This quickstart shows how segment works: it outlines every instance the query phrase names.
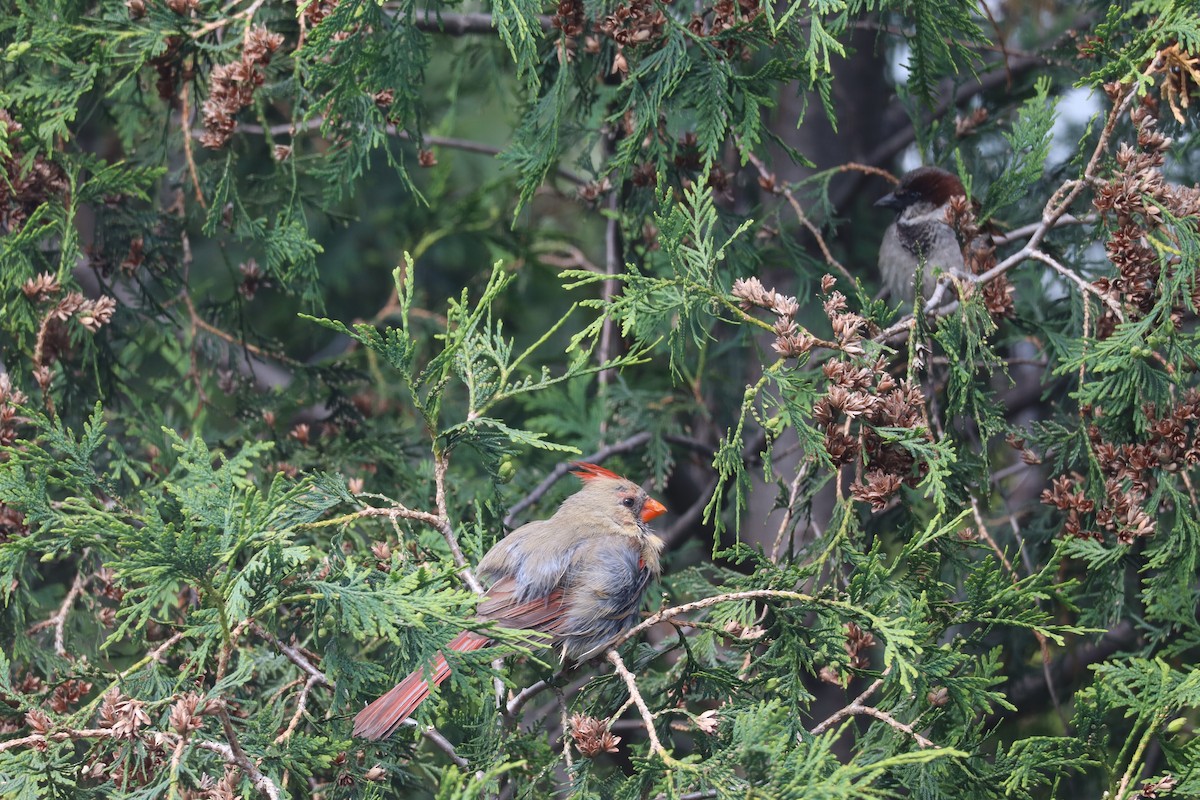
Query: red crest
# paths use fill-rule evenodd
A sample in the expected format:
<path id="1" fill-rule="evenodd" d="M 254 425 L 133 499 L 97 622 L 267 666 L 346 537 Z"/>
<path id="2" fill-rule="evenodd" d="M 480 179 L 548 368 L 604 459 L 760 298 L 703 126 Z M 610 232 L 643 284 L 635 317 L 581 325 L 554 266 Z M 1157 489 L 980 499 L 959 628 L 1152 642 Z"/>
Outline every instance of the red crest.
<path id="1" fill-rule="evenodd" d="M 571 472 L 584 481 L 588 481 L 603 478 L 609 479 L 624 480 L 623 477 L 605 468 L 598 465 L 582 462 L 574 462 L 571 466 Z"/>

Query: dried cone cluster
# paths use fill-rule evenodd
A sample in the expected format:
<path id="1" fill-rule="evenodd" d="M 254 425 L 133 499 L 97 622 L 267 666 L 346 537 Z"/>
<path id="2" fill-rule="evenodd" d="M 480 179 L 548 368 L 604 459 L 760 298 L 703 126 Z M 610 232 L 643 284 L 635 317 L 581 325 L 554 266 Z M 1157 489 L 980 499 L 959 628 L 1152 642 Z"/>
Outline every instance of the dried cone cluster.
<path id="1" fill-rule="evenodd" d="M 707 12 L 694 14 L 688 24 L 689 30 L 695 35 L 701 37 L 717 37 L 740 24 L 754 21 L 761 13 L 761 6 L 759 0 L 720 0 Z M 737 53 L 743 60 L 748 60 L 751 54 L 749 48 L 730 38 L 711 43 L 731 58 Z"/>
<path id="2" fill-rule="evenodd" d="M 205 147 L 216 149 L 224 146 L 232 136 L 236 126 L 235 115 L 251 104 L 256 90 L 263 85 L 265 79 L 259 68 L 268 64 L 273 54 L 283 44 L 283 36 L 260 27 L 249 30 L 245 35 L 241 60 L 227 64 L 219 65 L 212 70 L 210 95 L 203 103 L 202 112 L 205 131 L 199 139 Z"/>
<path id="3" fill-rule="evenodd" d="M 927 429 L 924 397 L 919 387 L 904 379 L 898 380 L 887 372 L 888 361 L 883 355 L 868 359 L 860 341 L 866 320 L 848 310 L 845 296 L 835 290 L 827 298 L 823 306 L 840 345 L 841 355 L 823 364 L 823 372 L 829 383 L 828 393 L 813 406 L 814 425 L 825 434 L 825 448 L 835 466 L 856 465 L 856 476 L 850 490 L 853 498 L 870 504 L 873 511 L 882 511 L 903 485 L 915 486 L 928 471 L 928 465 L 919 462 L 901 445 L 884 441 L 876 429 L 882 427 L 911 428 L 932 442 L 933 437 Z M 824 280 L 822 286 L 831 287 L 832 280 Z"/>
<path id="4" fill-rule="evenodd" d="M 17 436 L 16 426 L 20 422 L 17 412 L 17 406 L 24 405 L 28 399 L 25 394 L 13 386 L 9 374 L 0 374 L 0 447 L 12 446 Z M 0 526 L 3 526 L 3 517 L 0 513 Z M 4 455 L 0 453 L 0 461 L 4 460 Z M 5 507 L 0 503 L 0 510 Z"/>
<path id="5" fill-rule="evenodd" d="M 963 249 L 964 263 L 971 274 L 982 275 L 996 265 L 995 248 L 990 237 L 980 229 L 972 202 L 965 195 L 957 195 L 951 198 L 947 213 L 948 223 L 955 229 L 960 242 L 966 243 Z M 987 311 L 994 317 L 1012 316 L 1014 309 L 1013 288 L 1006 275 L 1001 275 L 980 287 L 973 283 L 965 282 L 959 285 L 959 292 L 980 291 Z"/>
<path id="6" fill-rule="evenodd" d="M 24 393 L 12 386 L 11 377 L 6 373 L 0 375 L 0 447 L 12 446 L 17 437 L 17 427 L 21 420 L 17 411 L 17 406 L 24 405 L 28 399 Z M 0 502 L 0 544 L 26 535 L 28 530 L 23 513 Z M 0 463 L 7 459 L 7 455 L 0 451 Z"/>
<path id="7" fill-rule="evenodd" d="M 116 301 L 107 295 L 91 301 L 78 292 L 69 292 L 46 311 L 40 327 L 34 354 L 34 379 L 43 392 L 48 390 L 54 375 L 51 365 L 69 351 L 70 343 L 65 324 L 72 317 L 90 333 L 95 333 L 104 325 L 109 323 L 116 308 Z M 63 290 L 56 277 L 48 273 L 43 273 L 35 278 L 27 280 L 21 289 L 29 301 L 38 304 L 51 300 Z"/>
<path id="8" fill-rule="evenodd" d="M 846 652 L 848 660 L 847 666 L 852 670 L 860 671 L 870 668 L 869 650 L 876 645 L 876 638 L 869 632 L 864 630 L 854 622 L 849 622 L 845 624 L 846 634 L 846 640 L 843 646 Z M 833 664 L 828 664 L 819 671 L 819 677 L 825 682 L 837 685 L 848 685 L 851 675 L 841 671 Z"/>
<path id="9" fill-rule="evenodd" d="M 315 27 L 321 23 L 325 18 L 335 10 L 338 4 L 338 0 L 316 0 L 305 5 L 301 14 L 302 18 L 309 28 Z"/>
<path id="10" fill-rule="evenodd" d="M 1115 155 L 1116 172 L 1098 186 L 1093 203 L 1104 219 L 1115 225 L 1105 249 L 1117 272 L 1117 278 L 1099 278 L 1093 283 L 1125 310 L 1126 320 L 1141 318 L 1151 311 L 1161 293 L 1161 283 L 1174 277 L 1180 262 L 1179 256 L 1161 257 L 1149 241 L 1152 236 L 1161 241 L 1178 243 L 1163 209 L 1178 220 L 1200 216 L 1200 188 L 1174 185 L 1165 180 L 1162 170 L 1170 139 L 1157 131 L 1156 110 L 1149 104 L 1134 106 L 1130 114 L 1137 133 L 1137 147 L 1122 142 Z M 1113 311 L 1106 308 L 1099 325 L 1098 336 L 1104 339 L 1111 334 L 1118 321 Z M 1172 320 L 1179 328 L 1185 311 L 1182 300 L 1177 300 L 1172 311 Z M 1108 83 L 1104 88 L 1111 98 L 1120 98 L 1128 87 Z M 1192 304 L 1200 305 L 1200 281 L 1193 288 Z"/>
<path id="11" fill-rule="evenodd" d="M 1077 475 L 1056 477 L 1051 488 L 1042 493 L 1042 502 L 1067 513 L 1063 528 L 1065 535 L 1102 540 L 1110 533 L 1119 543 L 1127 545 L 1155 533 L 1155 520 L 1145 509 L 1147 499 L 1156 490 L 1156 472 L 1178 473 L 1200 464 L 1200 391 L 1191 389 L 1161 417 L 1152 403 L 1143 409 L 1149 422 L 1145 441 L 1116 445 L 1104 441 L 1097 425 L 1089 425 L 1088 433 L 1099 464 L 1105 475 L 1104 496 L 1099 503 L 1087 497 L 1080 487 L 1082 479 Z"/>
<path id="12" fill-rule="evenodd" d="M 667 21 L 664 13 L 654 0 L 632 0 L 626 5 L 621 5 L 611 14 L 601 19 L 597 24 L 598 30 L 621 46 L 641 44 L 661 39 Z"/>
<path id="13" fill-rule="evenodd" d="M 582 755 L 588 758 L 592 758 L 602 753 L 618 753 L 618 745 L 621 739 L 610 732 L 606 721 L 580 714 L 574 714 L 569 720 L 570 733 L 577 749 Z"/>
<path id="14" fill-rule="evenodd" d="M 17 135 L 23 128 L 4 109 L 0 108 L 0 127 L 5 128 L 2 140 L 7 141 L 8 156 L 0 156 L 0 233 L 18 232 L 32 213 L 44 203 L 53 198 L 65 198 L 69 188 L 66 173 L 57 165 L 48 161 L 39 154 L 30 161 L 18 146 Z"/>
<path id="15" fill-rule="evenodd" d="M 556 13 L 553 18 L 553 26 L 560 30 L 565 38 L 570 41 L 574 41 L 582 34 L 586 20 L 582 0 L 559 0 Z"/>
<path id="16" fill-rule="evenodd" d="M 796 357 L 809 352 L 812 347 L 822 342 L 807 331 L 797 325 L 794 318 L 799 309 L 799 304 L 794 296 L 787 296 L 773 290 L 767 290 L 757 277 L 735 280 L 731 290 L 732 295 L 738 299 L 742 308 L 747 311 L 754 307 L 765 308 L 777 316 L 773 327 L 777 338 L 771 346 L 779 355 L 785 357 Z"/>

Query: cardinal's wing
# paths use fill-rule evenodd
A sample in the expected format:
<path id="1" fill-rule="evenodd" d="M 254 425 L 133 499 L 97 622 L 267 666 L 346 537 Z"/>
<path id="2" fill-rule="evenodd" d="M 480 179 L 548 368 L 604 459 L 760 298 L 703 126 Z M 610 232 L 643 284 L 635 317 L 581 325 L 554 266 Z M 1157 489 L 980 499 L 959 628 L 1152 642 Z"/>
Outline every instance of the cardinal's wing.
<path id="1" fill-rule="evenodd" d="M 509 628 L 535 630 L 556 635 L 564 618 L 565 602 L 563 590 L 558 588 L 543 596 L 523 601 L 524 592 L 516 579 L 510 576 L 499 580 L 491 587 L 485 598 L 478 606 L 477 612 L 480 617 Z"/>

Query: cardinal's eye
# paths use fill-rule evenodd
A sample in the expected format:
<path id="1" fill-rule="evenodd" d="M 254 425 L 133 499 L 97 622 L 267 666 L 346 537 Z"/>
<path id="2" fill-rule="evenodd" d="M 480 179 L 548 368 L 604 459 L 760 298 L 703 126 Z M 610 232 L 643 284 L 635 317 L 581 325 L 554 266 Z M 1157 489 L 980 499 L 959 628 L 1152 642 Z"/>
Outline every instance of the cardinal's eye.
<path id="1" fill-rule="evenodd" d="M 628 508 L 632 508 L 634 506 L 635 502 L 634 498 L 630 497 L 627 497 L 622 500 L 622 505 Z"/>

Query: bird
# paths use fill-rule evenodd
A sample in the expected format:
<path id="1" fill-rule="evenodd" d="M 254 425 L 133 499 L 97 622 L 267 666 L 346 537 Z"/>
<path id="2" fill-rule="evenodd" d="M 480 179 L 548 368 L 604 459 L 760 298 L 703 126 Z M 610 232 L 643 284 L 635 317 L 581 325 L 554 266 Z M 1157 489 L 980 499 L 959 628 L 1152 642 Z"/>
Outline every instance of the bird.
<path id="1" fill-rule="evenodd" d="M 960 275 L 967 275 L 962 250 L 957 237 L 947 218 L 947 212 L 951 198 L 967 194 L 957 175 L 936 167 L 922 166 L 906 173 L 893 191 L 876 201 L 874 206 L 895 209 L 898 218 L 886 229 L 880 248 L 878 263 L 884 288 L 891 297 L 910 303 L 914 300 L 914 282 L 918 268 L 923 269 L 922 298 L 929 299 L 934 291 L 937 271 Z"/>
<path id="2" fill-rule="evenodd" d="M 550 635 L 552 647 L 559 648 L 564 661 L 583 662 L 604 650 L 615 638 L 638 622 L 644 591 L 651 580 L 660 574 L 663 542 L 648 525 L 667 509 L 633 482 L 595 464 L 575 462 L 571 471 L 584 482 L 581 489 L 566 499 L 551 517 L 522 525 L 493 546 L 478 564 L 477 573 L 491 584 L 477 608 L 477 619 L 510 628 L 536 630 Z M 355 715 L 352 735 L 372 741 L 389 737 L 451 672 L 444 655 L 439 651 L 428 673 L 418 669 Z M 491 639 L 485 634 L 465 629 L 446 648 L 466 653 L 484 647 Z"/>

